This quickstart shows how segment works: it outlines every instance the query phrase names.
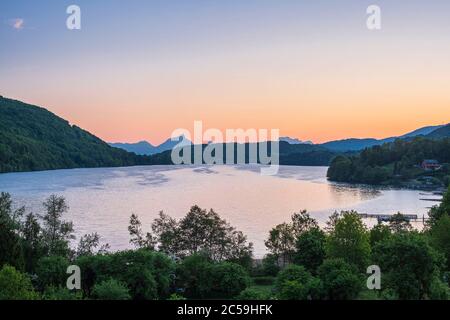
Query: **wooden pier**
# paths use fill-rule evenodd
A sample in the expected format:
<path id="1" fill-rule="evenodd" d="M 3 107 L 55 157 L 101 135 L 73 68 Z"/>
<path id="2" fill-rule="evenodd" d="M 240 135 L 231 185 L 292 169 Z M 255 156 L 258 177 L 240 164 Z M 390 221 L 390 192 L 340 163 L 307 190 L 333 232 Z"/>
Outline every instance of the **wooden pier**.
<path id="1" fill-rule="evenodd" d="M 379 223 L 380 222 L 389 222 L 393 219 L 391 218 L 395 215 L 385 214 L 376 214 L 361 213 L 357 214 L 362 218 L 369 219 L 377 219 Z M 424 216 L 420 218 L 417 214 L 407 214 L 403 215 L 402 213 L 402 216 L 405 220 L 415 222 L 421 222 L 425 223 L 425 221 L 429 219 Z"/>

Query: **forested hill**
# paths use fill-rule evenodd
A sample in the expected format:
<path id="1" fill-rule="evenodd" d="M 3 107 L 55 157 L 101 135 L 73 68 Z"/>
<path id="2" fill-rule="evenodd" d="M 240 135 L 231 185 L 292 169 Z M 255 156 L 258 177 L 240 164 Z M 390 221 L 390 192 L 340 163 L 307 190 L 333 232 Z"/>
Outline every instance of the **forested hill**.
<path id="1" fill-rule="evenodd" d="M 30 171 L 69 168 L 102 167 L 150 164 L 152 160 L 148 157 L 140 156 L 110 146 L 106 143 L 88 132 L 76 126 L 71 125 L 65 120 L 57 116 L 45 109 L 18 101 L 0 97 L 0 172 Z"/>
<path id="2" fill-rule="evenodd" d="M 375 184 L 408 184 L 408 186 L 419 186 L 434 184 L 448 185 L 450 178 L 450 138 L 436 139 L 432 137 L 419 137 L 409 141 L 399 139 L 394 142 L 366 149 L 357 155 L 349 156 L 340 155 L 334 158 L 328 170 L 328 178 L 333 181 Z M 421 167 L 422 161 L 431 159 L 435 160 L 439 163 L 439 167 L 435 170 L 426 170 Z"/>

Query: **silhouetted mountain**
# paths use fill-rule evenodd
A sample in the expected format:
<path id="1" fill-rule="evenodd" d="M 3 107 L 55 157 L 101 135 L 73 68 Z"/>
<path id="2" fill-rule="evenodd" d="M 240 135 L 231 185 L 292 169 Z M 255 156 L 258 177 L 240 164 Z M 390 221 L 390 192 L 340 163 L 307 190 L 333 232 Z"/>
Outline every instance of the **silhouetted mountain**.
<path id="1" fill-rule="evenodd" d="M 426 135 L 427 138 L 434 138 L 432 139 L 441 138 L 445 138 L 450 137 L 450 124 L 446 124 L 448 125 L 442 126 L 439 128 Z"/>
<path id="2" fill-rule="evenodd" d="M 375 139 L 371 138 L 363 139 L 358 139 L 354 138 L 341 140 L 331 141 L 320 145 L 330 150 L 338 152 L 355 151 L 359 151 L 375 146 L 395 141 L 397 139 L 408 139 L 419 136 L 427 136 L 440 129 L 445 126 L 440 125 L 436 126 L 429 126 L 417 129 L 404 135 L 396 137 L 391 137 L 383 139 Z"/>
<path id="3" fill-rule="evenodd" d="M 443 125 L 438 125 L 436 126 L 429 126 L 421 128 L 418 129 L 406 134 L 402 136 L 400 136 L 400 138 L 404 138 L 420 136 L 421 135 L 425 136 L 445 126 Z"/>
<path id="4" fill-rule="evenodd" d="M 191 144 L 191 142 L 183 136 L 179 136 L 176 140 L 173 141 L 169 138 L 163 143 L 157 146 L 153 146 L 153 145 L 146 141 L 142 141 L 135 143 L 110 143 L 111 146 L 125 150 L 129 152 L 133 152 L 139 155 L 151 155 L 163 152 L 171 149 L 180 143 L 184 146 L 185 145 Z"/>
<path id="5" fill-rule="evenodd" d="M 334 151 L 344 152 L 347 151 L 357 151 L 362 150 L 368 147 L 373 147 L 371 146 L 379 145 L 385 143 L 380 140 L 374 139 L 368 138 L 370 139 L 362 139 L 350 138 L 352 139 L 347 139 L 327 142 L 320 145 L 328 149 Z"/>
<path id="6" fill-rule="evenodd" d="M 135 154 L 142 155 L 150 155 L 158 152 L 155 151 L 156 147 L 152 145 L 146 141 L 139 141 L 141 142 L 133 143 L 109 143 L 109 145 L 113 147 L 118 148 L 125 150 L 129 152 L 134 152 Z"/>
<path id="7" fill-rule="evenodd" d="M 280 136 L 279 141 L 284 141 L 290 144 L 313 144 L 313 142 L 311 141 L 303 141 L 299 139 L 295 138 L 287 137 L 281 137 Z"/>
<path id="8" fill-rule="evenodd" d="M 173 140 L 170 138 L 165 141 L 165 142 L 156 147 L 155 146 L 156 153 L 159 153 L 167 150 L 171 150 L 176 146 L 183 146 L 190 145 L 191 143 L 191 141 L 190 141 L 183 136 L 179 136 L 179 137 Z"/>

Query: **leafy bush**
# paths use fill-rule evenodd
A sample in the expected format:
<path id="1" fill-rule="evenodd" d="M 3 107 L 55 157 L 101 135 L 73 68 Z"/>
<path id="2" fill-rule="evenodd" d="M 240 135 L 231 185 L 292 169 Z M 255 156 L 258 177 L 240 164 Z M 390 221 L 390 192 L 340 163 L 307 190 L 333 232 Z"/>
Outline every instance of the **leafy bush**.
<path id="1" fill-rule="evenodd" d="M 296 244 L 296 252 L 294 255 L 294 262 L 305 267 L 309 271 L 312 273 L 315 273 L 317 268 L 321 265 L 325 257 L 325 233 L 317 227 L 306 231 L 300 234 L 297 239 Z"/>
<path id="2" fill-rule="evenodd" d="M 177 269 L 177 285 L 182 288 L 186 297 L 195 299 L 202 298 L 229 299 L 236 296 L 250 284 L 251 280 L 245 268 L 238 264 L 229 262 L 214 262 L 202 255 L 194 255 L 184 259 L 179 265 Z"/>
<path id="3" fill-rule="evenodd" d="M 13 267 L 5 265 L 0 271 L 0 300 L 33 300 L 38 298 L 37 294 L 34 290 L 30 280 L 28 276 L 19 272 Z"/>
<path id="4" fill-rule="evenodd" d="M 80 291 L 70 291 L 66 288 L 62 287 L 58 287 L 50 286 L 44 291 L 42 298 L 44 300 L 61 300 L 65 301 L 70 300 L 80 300 L 82 299 L 82 295 Z"/>
<path id="5" fill-rule="evenodd" d="M 250 285 L 251 281 L 249 276 L 245 268 L 238 264 L 229 262 L 214 263 L 208 268 L 207 272 L 209 273 L 210 283 L 209 293 L 210 297 L 220 299 L 229 299 L 234 297 Z"/>
<path id="6" fill-rule="evenodd" d="M 86 295 L 91 295 L 93 286 L 111 278 L 115 279 L 126 285 L 132 298 L 135 299 L 160 299 L 168 297 L 174 269 L 174 264 L 167 256 L 161 253 L 151 251 L 144 249 L 134 251 L 130 250 L 126 251 L 120 251 L 112 254 L 80 257 L 76 260 L 76 264 L 81 268 L 83 289 Z"/>
<path id="7" fill-rule="evenodd" d="M 278 274 L 275 287 L 276 289 L 278 298 L 284 300 L 295 300 L 318 299 L 320 295 L 321 287 L 320 281 L 312 276 L 303 266 L 294 265 L 290 265 Z"/>
<path id="8" fill-rule="evenodd" d="M 95 285 L 93 289 L 93 295 L 92 293 L 93 298 L 101 300 L 129 300 L 131 297 L 127 288 L 124 284 L 114 279 L 110 279 Z"/>
<path id="9" fill-rule="evenodd" d="M 271 276 L 261 276 L 257 277 L 254 277 L 252 278 L 255 285 L 273 285 L 275 281 L 275 278 Z"/>
<path id="10" fill-rule="evenodd" d="M 270 297 L 264 293 L 259 290 L 252 288 L 247 288 L 241 292 L 237 297 L 238 300 L 268 300 Z"/>
<path id="11" fill-rule="evenodd" d="M 330 300 L 346 300 L 355 299 L 358 295 L 362 288 L 365 280 L 359 275 L 357 269 L 353 266 L 349 264 L 342 259 L 328 259 L 318 268 L 318 275 L 322 282 L 323 298 Z"/>
<path id="12" fill-rule="evenodd" d="M 69 265 L 68 259 L 58 256 L 52 256 L 50 257 L 43 257 L 39 259 L 36 267 L 37 281 L 41 290 L 45 290 L 47 286 L 52 286 L 56 287 L 65 286 L 68 276 L 66 272 Z"/>
<path id="13" fill-rule="evenodd" d="M 431 295 L 431 289 L 437 279 L 444 264 L 444 260 L 443 256 L 432 249 L 423 236 L 415 232 L 397 234 L 388 239 L 377 244 L 374 248 L 373 260 L 383 271 L 383 290 L 390 289 L 395 292 L 399 299 L 405 300 L 412 299 L 425 299 Z"/>

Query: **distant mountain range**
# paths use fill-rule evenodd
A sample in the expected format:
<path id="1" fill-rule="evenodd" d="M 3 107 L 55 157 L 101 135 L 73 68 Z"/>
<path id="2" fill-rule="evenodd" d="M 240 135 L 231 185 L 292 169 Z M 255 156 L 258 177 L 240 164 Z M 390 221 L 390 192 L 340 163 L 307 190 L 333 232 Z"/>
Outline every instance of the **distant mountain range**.
<path id="1" fill-rule="evenodd" d="M 313 144 L 313 142 L 311 141 L 303 141 L 296 138 L 286 137 L 281 137 L 280 136 L 279 141 L 284 141 L 289 143 L 290 144 Z"/>
<path id="2" fill-rule="evenodd" d="M 142 141 L 135 143 L 108 143 L 113 147 L 123 149 L 129 152 L 133 152 L 138 155 L 151 155 L 160 153 L 168 150 L 172 150 L 176 145 L 180 144 L 182 146 L 191 144 L 191 142 L 183 136 L 181 136 L 174 140 L 168 139 L 163 143 L 157 146 L 153 146 L 153 145 L 146 141 Z"/>
<path id="3" fill-rule="evenodd" d="M 363 149 L 386 143 L 395 141 L 397 139 L 409 139 L 414 137 L 423 136 L 434 138 L 450 137 L 450 125 L 437 125 L 435 126 L 428 126 L 414 130 L 401 136 L 382 139 L 367 138 L 365 139 L 352 138 L 332 141 L 320 144 L 314 144 L 310 141 L 303 141 L 296 138 L 286 137 L 280 137 L 280 141 L 286 142 L 291 145 L 313 145 L 322 147 L 327 150 L 335 152 L 354 152 L 363 150 Z M 111 146 L 123 149 L 129 152 L 133 152 L 139 155 L 152 155 L 173 149 L 172 148 L 184 139 L 184 137 L 179 137 L 178 141 L 172 141 L 169 139 L 161 145 L 154 146 L 146 141 L 143 141 L 135 143 L 110 143 Z M 186 144 L 191 144 L 189 140 L 185 139 Z"/>
<path id="4" fill-rule="evenodd" d="M 355 151 L 359 151 L 369 147 L 371 147 L 382 144 L 395 141 L 397 139 L 406 139 L 421 136 L 432 138 L 439 138 L 446 137 L 450 136 L 448 132 L 449 125 L 439 125 L 435 126 L 429 126 L 417 129 L 413 131 L 397 137 L 391 137 L 383 139 L 372 139 L 374 138 L 360 139 L 352 138 L 348 139 L 332 141 L 321 144 L 320 145 L 332 151 L 340 152 Z"/>

